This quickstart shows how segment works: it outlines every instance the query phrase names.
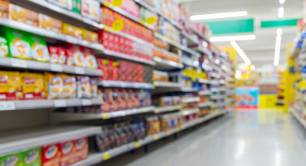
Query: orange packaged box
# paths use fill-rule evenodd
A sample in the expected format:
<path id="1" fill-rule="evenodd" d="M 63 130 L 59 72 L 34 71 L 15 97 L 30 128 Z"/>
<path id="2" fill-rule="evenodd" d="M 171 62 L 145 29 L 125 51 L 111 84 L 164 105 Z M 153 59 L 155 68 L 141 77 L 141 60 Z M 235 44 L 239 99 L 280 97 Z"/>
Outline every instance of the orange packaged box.
<path id="1" fill-rule="evenodd" d="M 16 21 L 30 25 L 38 27 L 38 13 L 35 12 L 24 8 L 13 4 L 10 4 L 9 7 L 9 18 L 12 20 Z"/>
<path id="2" fill-rule="evenodd" d="M 0 17 L 4 18 L 8 18 L 9 10 L 9 2 L 6 0 L 0 0 Z"/>
<path id="3" fill-rule="evenodd" d="M 24 99 L 28 100 L 37 99 L 43 99 L 45 96 L 44 89 L 45 91 L 44 82 L 44 77 L 42 74 L 32 73 L 23 73 L 21 74 L 22 78 L 22 92 L 23 90 Z"/>
<path id="4" fill-rule="evenodd" d="M 83 30 L 82 29 L 72 25 L 65 23 L 63 25 L 62 32 L 67 35 L 69 35 L 75 37 L 79 39 L 82 39 Z"/>
<path id="5" fill-rule="evenodd" d="M 52 31 L 57 33 L 61 33 L 63 24 L 61 21 L 45 15 L 41 14 L 39 14 L 39 27 L 46 30 Z"/>

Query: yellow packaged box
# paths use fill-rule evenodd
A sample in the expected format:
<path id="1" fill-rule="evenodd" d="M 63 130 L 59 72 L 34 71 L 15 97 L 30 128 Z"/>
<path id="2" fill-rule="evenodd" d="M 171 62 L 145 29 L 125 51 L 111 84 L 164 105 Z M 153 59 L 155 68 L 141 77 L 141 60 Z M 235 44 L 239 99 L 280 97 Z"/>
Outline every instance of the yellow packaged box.
<path id="1" fill-rule="evenodd" d="M 58 20 L 48 16 L 41 14 L 39 14 L 39 27 L 43 29 L 58 33 L 61 33 L 63 24 L 62 21 Z"/>
<path id="2" fill-rule="evenodd" d="M 35 73 L 27 73 L 27 72 L 21 74 L 22 78 L 22 88 L 23 96 L 25 100 L 42 99 L 46 98 L 45 97 L 44 88 L 44 78 L 43 74 Z"/>
<path id="3" fill-rule="evenodd" d="M 69 35 L 75 37 L 79 39 L 82 39 L 82 33 L 83 33 L 82 29 L 72 25 L 65 23 L 63 24 L 63 28 L 62 32 L 67 35 Z"/>
<path id="4" fill-rule="evenodd" d="M 46 86 L 45 91 L 48 97 L 48 99 L 56 99 L 61 98 L 61 97 L 63 90 L 63 80 L 61 76 L 56 74 L 46 73 L 45 76 L 45 84 Z"/>
<path id="5" fill-rule="evenodd" d="M 95 32 L 90 31 L 83 29 L 83 31 L 82 35 L 83 39 L 88 41 L 91 42 L 98 42 L 98 34 Z"/>
<path id="6" fill-rule="evenodd" d="M 0 100 L 18 100 L 22 98 L 21 87 L 21 77 L 19 72 L 5 71 L 0 71 Z"/>

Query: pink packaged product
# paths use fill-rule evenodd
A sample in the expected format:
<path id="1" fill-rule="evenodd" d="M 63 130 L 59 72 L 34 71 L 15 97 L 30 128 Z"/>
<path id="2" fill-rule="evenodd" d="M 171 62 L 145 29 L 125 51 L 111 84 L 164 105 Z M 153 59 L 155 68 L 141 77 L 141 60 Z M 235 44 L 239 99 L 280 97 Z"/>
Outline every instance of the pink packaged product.
<path id="1" fill-rule="evenodd" d="M 93 20 L 98 21 L 100 20 L 100 5 L 99 1 L 95 0 L 82 0 L 81 5 L 81 14 Z"/>

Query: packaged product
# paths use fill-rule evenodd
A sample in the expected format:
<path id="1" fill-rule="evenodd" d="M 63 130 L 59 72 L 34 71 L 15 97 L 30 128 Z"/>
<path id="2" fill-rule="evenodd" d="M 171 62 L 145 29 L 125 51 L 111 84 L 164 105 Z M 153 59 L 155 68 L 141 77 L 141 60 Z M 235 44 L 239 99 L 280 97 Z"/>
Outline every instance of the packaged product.
<path id="1" fill-rule="evenodd" d="M 67 141 L 59 144 L 61 154 L 60 165 L 63 166 L 67 166 L 72 165 L 75 161 L 75 156 L 74 158 L 75 151 L 74 142 L 72 141 Z"/>
<path id="2" fill-rule="evenodd" d="M 77 27 L 70 24 L 64 23 L 63 26 L 62 32 L 65 34 L 75 37 L 79 39 L 82 39 L 82 33 L 83 33 L 82 29 Z"/>
<path id="3" fill-rule="evenodd" d="M 60 7 L 61 7 L 71 10 L 72 6 L 72 0 L 48 0 L 48 2 L 52 3 Z"/>
<path id="4" fill-rule="evenodd" d="M 72 45 L 68 45 L 68 52 L 67 61 L 67 65 L 83 67 L 85 66 L 85 60 L 83 52 L 81 51 L 80 47 Z"/>
<path id="5" fill-rule="evenodd" d="M 60 146 L 57 144 L 53 144 L 51 145 L 47 145 L 42 147 L 42 166 L 60 166 L 60 161 L 61 155 Z"/>
<path id="6" fill-rule="evenodd" d="M 42 74 L 34 73 L 27 73 L 27 72 L 21 74 L 22 80 L 22 90 L 24 98 L 24 99 L 28 100 L 35 99 L 41 99 L 45 97 L 44 88 L 44 77 Z"/>
<path id="7" fill-rule="evenodd" d="M 91 98 L 92 96 L 91 91 L 91 87 L 90 78 L 86 76 L 78 76 L 77 79 L 77 97 L 80 98 Z"/>
<path id="8" fill-rule="evenodd" d="M 90 68 L 96 68 L 98 67 L 96 58 L 94 54 L 93 50 L 88 49 L 86 48 L 82 48 L 82 50 L 84 57 L 85 61 L 84 62 L 84 66 Z"/>
<path id="9" fill-rule="evenodd" d="M 76 96 L 77 84 L 76 77 L 67 75 L 65 74 L 60 75 L 62 76 L 63 84 L 63 88 L 61 97 L 64 98 L 75 98 Z"/>
<path id="10" fill-rule="evenodd" d="M 90 31 L 83 29 L 82 28 L 83 33 L 82 31 L 82 37 L 83 39 L 88 41 L 91 42 L 98 42 L 98 34 L 95 32 Z"/>
<path id="11" fill-rule="evenodd" d="M 0 161 L 0 165 L 3 166 L 23 166 L 24 164 L 22 162 L 22 155 L 21 153 L 17 153 L 17 154 L 8 155 L 1 158 Z"/>
<path id="12" fill-rule="evenodd" d="M 74 142 L 75 152 L 74 154 L 75 162 L 78 162 L 84 160 L 88 157 L 89 149 L 88 138 L 82 138 L 72 141 Z"/>
<path id="13" fill-rule="evenodd" d="M 38 25 L 38 13 L 35 12 L 13 4 L 10 4 L 9 7 L 9 18 L 12 20 L 16 21 L 30 25 L 37 27 Z"/>
<path id="14" fill-rule="evenodd" d="M 76 13 L 81 13 L 81 0 L 72 0 L 72 9 L 71 10 Z"/>
<path id="15" fill-rule="evenodd" d="M 9 12 L 9 4 L 8 0 L 0 0 L 0 17 L 4 18 L 8 18 Z"/>
<path id="16" fill-rule="evenodd" d="M 0 38 L 0 57 L 7 57 L 8 55 L 8 51 L 7 40 L 5 38 L 1 37 Z"/>
<path id="17" fill-rule="evenodd" d="M 82 0 L 81 5 L 81 11 L 82 15 L 86 16 L 87 17 L 96 21 L 99 21 L 100 19 L 100 5 L 99 1 L 95 0 Z"/>
<path id="18" fill-rule="evenodd" d="M 48 62 L 50 61 L 50 57 L 47 46 L 46 42 L 44 38 L 32 35 L 29 40 L 30 42 L 31 47 L 32 51 L 32 58 L 35 60 L 43 62 Z"/>
<path id="19" fill-rule="evenodd" d="M 90 79 L 91 89 L 91 97 L 93 98 L 98 96 L 98 79 L 92 78 Z"/>
<path id="20" fill-rule="evenodd" d="M 50 62 L 54 64 L 66 64 L 67 54 L 67 50 L 65 48 L 56 46 L 48 46 L 49 53 L 50 57 Z"/>
<path id="21" fill-rule="evenodd" d="M 22 98 L 21 87 L 21 77 L 19 73 L 20 72 L 2 71 L 0 73 L 0 100 L 17 100 Z"/>
<path id="22" fill-rule="evenodd" d="M 3 27 L 3 29 L 1 29 L 5 36 L 8 42 L 9 50 L 9 56 L 15 58 L 27 59 L 31 59 L 32 58 L 31 53 L 31 49 L 29 41 L 29 37 L 28 34 L 20 31 L 14 30 L 9 28 Z"/>
<path id="23" fill-rule="evenodd" d="M 22 153 L 22 157 L 23 165 L 26 166 L 41 166 L 41 148 L 38 148 L 34 149 L 28 150 Z"/>
<path id="24" fill-rule="evenodd" d="M 43 14 L 39 14 L 39 27 L 43 29 L 51 31 L 57 33 L 61 33 L 63 24 L 62 21 L 58 20 Z"/>
<path id="25" fill-rule="evenodd" d="M 61 97 L 62 96 L 63 88 L 63 80 L 61 76 L 56 74 L 46 73 L 45 75 L 45 79 L 46 89 L 45 89 L 48 96 L 48 99 L 57 99 Z"/>

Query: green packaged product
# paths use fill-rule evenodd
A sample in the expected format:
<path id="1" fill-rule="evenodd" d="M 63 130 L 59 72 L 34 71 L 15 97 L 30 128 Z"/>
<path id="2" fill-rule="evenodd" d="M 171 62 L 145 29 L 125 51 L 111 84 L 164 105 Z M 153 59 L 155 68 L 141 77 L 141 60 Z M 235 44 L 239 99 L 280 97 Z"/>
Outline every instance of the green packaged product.
<path id="1" fill-rule="evenodd" d="M 20 153 L 18 154 L 8 155 L 1 158 L 0 161 L 0 166 L 25 166 L 22 161 L 22 154 Z"/>
<path id="2" fill-rule="evenodd" d="M 8 51 L 7 40 L 5 38 L 1 37 L 0 38 L 0 57 L 8 57 Z"/>
<path id="3" fill-rule="evenodd" d="M 81 0 L 72 0 L 72 11 L 76 13 L 81 13 Z"/>
<path id="4" fill-rule="evenodd" d="M 41 148 L 35 148 L 37 149 L 33 149 L 23 152 L 22 154 L 22 158 L 23 156 L 22 161 L 24 166 L 41 166 Z"/>
<path id="5" fill-rule="evenodd" d="M 32 57 L 35 60 L 43 62 L 48 62 L 50 61 L 50 57 L 47 46 L 46 42 L 44 38 L 32 35 L 29 41 L 30 41 Z"/>
<path id="6" fill-rule="evenodd" d="M 9 56 L 15 58 L 27 59 L 31 59 L 31 48 L 29 42 L 29 36 L 27 33 L 15 30 L 6 27 L 2 28 L 2 33 L 6 38 L 8 43 L 9 51 Z"/>

